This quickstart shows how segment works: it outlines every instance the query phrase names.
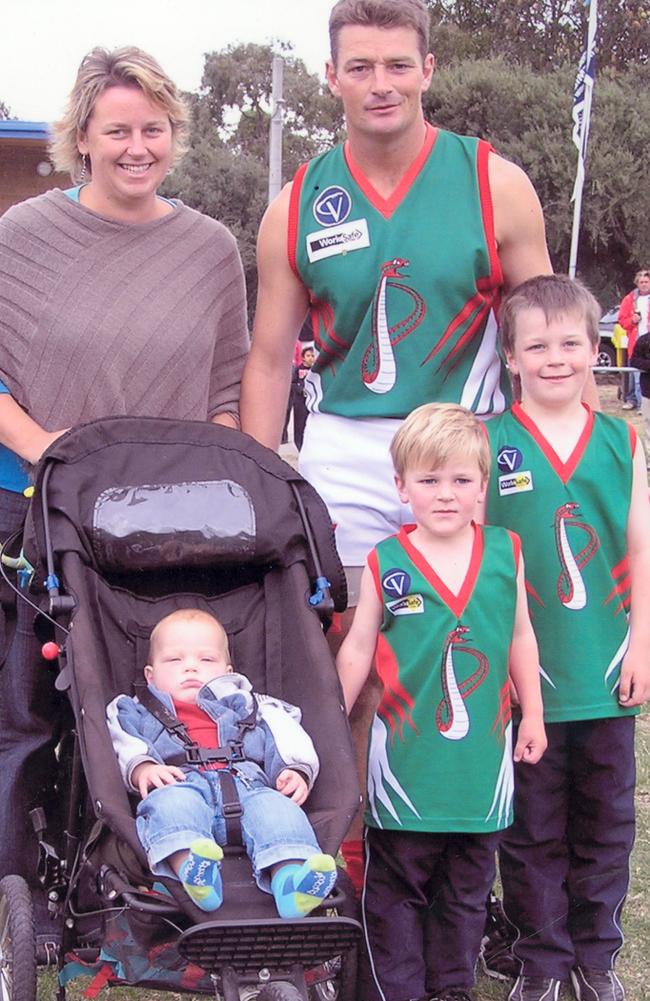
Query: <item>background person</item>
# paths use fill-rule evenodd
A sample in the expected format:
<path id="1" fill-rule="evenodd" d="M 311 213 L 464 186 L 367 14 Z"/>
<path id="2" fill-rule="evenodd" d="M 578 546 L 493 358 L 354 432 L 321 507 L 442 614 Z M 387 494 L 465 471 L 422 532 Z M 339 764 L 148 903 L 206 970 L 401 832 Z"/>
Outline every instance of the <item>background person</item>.
<path id="1" fill-rule="evenodd" d="M 618 322 L 624 329 L 628 339 L 627 350 L 628 364 L 632 364 L 631 360 L 638 337 L 648 333 L 650 329 L 650 269 L 642 268 L 637 273 L 635 277 L 636 288 L 626 295 L 622 300 L 619 311 Z M 640 373 L 626 373 L 625 382 L 627 389 L 624 395 L 623 409 L 629 410 L 641 408 Z"/>
<path id="2" fill-rule="evenodd" d="M 243 272 L 235 240 L 221 224 L 179 203 L 158 196 L 158 187 L 184 149 L 188 112 L 175 86 L 152 57 L 133 47 L 110 52 L 96 48 L 83 59 L 63 119 L 55 125 L 52 153 L 56 168 L 81 183 L 66 192 L 56 189 L 10 208 L 0 219 L 0 299 L 3 303 L 0 378 L 6 390 L 0 397 L 0 532 L 3 538 L 21 528 L 26 506 L 15 473 L 26 470 L 66 428 L 96 418 L 125 415 L 207 420 L 237 427 L 240 374 L 248 346 Z M 14 871 L 34 881 L 37 844 L 27 814 L 50 790 L 58 712 L 57 697 L 32 632 L 32 612 L 20 602 L 16 630 L 0 676 L 0 876 Z"/>

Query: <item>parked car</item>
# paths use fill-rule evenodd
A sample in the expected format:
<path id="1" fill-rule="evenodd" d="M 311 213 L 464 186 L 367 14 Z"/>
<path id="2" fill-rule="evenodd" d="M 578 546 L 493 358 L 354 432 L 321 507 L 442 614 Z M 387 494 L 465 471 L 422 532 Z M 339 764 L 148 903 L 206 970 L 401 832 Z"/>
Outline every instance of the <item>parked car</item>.
<path id="1" fill-rule="evenodd" d="M 616 350 L 612 342 L 612 336 L 613 328 L 617 321 L 620 306 L 617 304 L 602 315 L 599 327 L 600 337 L 600 342 L 596 365 L 603 367 L 610 367 L 616 365 Z"/>

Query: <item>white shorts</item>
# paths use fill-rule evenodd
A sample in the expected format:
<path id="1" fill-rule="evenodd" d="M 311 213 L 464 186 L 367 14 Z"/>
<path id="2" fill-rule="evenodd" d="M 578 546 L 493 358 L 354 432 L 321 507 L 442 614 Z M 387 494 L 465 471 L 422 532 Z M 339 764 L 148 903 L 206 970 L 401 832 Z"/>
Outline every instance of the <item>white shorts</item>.
<path id="1" fill-rule="evenodd" d="M 299 461 L 299 472 L 314 486 L 325 502 L 335 527 L 337 547 L 345 568 L 362 567 L 370 551 L 379 541 L 397 532 L 404 523 L 414 522 L 411 508 L 400 502 L 394 480 L 394 472 L 389 452 L 390 441 L 402 423 L 400 419 L 376 418 L 352 419 L 328 414 L 318 413 L 309 415 Z M 356 604 L 351 594 L 350 604 Z"/>

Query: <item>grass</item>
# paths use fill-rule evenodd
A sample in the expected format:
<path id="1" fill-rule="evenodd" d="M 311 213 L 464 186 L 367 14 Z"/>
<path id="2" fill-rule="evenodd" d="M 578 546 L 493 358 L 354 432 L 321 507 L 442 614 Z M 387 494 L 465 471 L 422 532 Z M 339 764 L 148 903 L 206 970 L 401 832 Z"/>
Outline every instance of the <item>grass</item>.
<path id="1" fill-rule="evenodd" d="M 631 864 L 631 883 L 623 918 L 623 925 L 626 941 L 617 969 L 626 987 L 629 1001 L 650 1001 L 650 981 L 647 958 L 650 953 L 650 899 L 648 893 L 650 878 L 650 713 L 647 709 L 637 720 L 637 836 Z M 206 995 L 192 999 L 186 994 L 123 987 L 110 989 L 110 1001 L 201 1001 Z M 622 417 L 634 424 L 642 437 L 643 431 L 641 416 L 635 412 L 622 412 L 617 398 L 615 377 L 605 376 L 599 387 L 603 408 L 606 412 Z M 480 977 L 475 988 L 475 1001 L 506 1001 L 509 989 L 508 985 Z M 56 989 L 56 979 L 53 973 L 42 973 L 39 978 L 38 1001 L 53 1001 Z M 81 1001 L 88 980 L 81 980 L 69 986 L 67 994 L 69 1001 Z M 562 997 L 568 999 L 574 996 L 568 987 Z"/>

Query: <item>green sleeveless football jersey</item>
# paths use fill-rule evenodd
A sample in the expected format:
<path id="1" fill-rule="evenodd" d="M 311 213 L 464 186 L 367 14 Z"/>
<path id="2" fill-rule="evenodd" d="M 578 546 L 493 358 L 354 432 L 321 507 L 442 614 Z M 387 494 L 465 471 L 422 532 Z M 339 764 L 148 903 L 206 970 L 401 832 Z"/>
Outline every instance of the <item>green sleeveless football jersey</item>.
<path id="1" fill-rule="evenodd" d="M 519 547 L 517 538 L 500 528 L 476 527 L 470 565 L 460 592 L 454 596 L 409 540 L 410 526 L 380 543 L 370 554 L 369 563 L 384 612 L 377 645 L 376 665 L 384 690 L 371 727 L 368 757 L 368 796 L 365 820 L 369 826 L 417 831 L 487 833 L 511 824 L 513 781 L 508 663 L 516 606 L 516 571 Z"/>
<path id="2" fill-rule="evenodd" d="M 626 534 L 632 487 L 632 465 L 635 431 L 621 420 L 588 411 L 588 421 L 571 457 L 563 463 L 518 403 L 510 411 L 486 423 L 492 451 L 492 466 L 487 501 L 487 521 L 513 530 L 521 537 L 530 614 L 539 645 L 546 722 L 574 721 L 634 714 L 638 709 L 621 709 L 617 700 L 621 664 L 629 639 L 628 621 L 630 582 L 626 546 Z"/>
<path id="3" fill-rule="evenodd" d="M 502 279 L 495 241 L 488 177 L 489 146 L 485 142 L 428 127 L 424 147 L 389 200 L 381 198 L 352 159 L 347 145 L 334 148 L 301 168 L 294 179 L 289 215 L 289 262 L 310 293 L 314 338 L 320 354 L 304 386 L 310 410 L 354 418 L 375 417 L 404 418 L 414 407 L 433 400 L 460 403 L 480 414 L 501 413 L 509 399 L 509 381 L 498 353 L 496 316 Z"/>

